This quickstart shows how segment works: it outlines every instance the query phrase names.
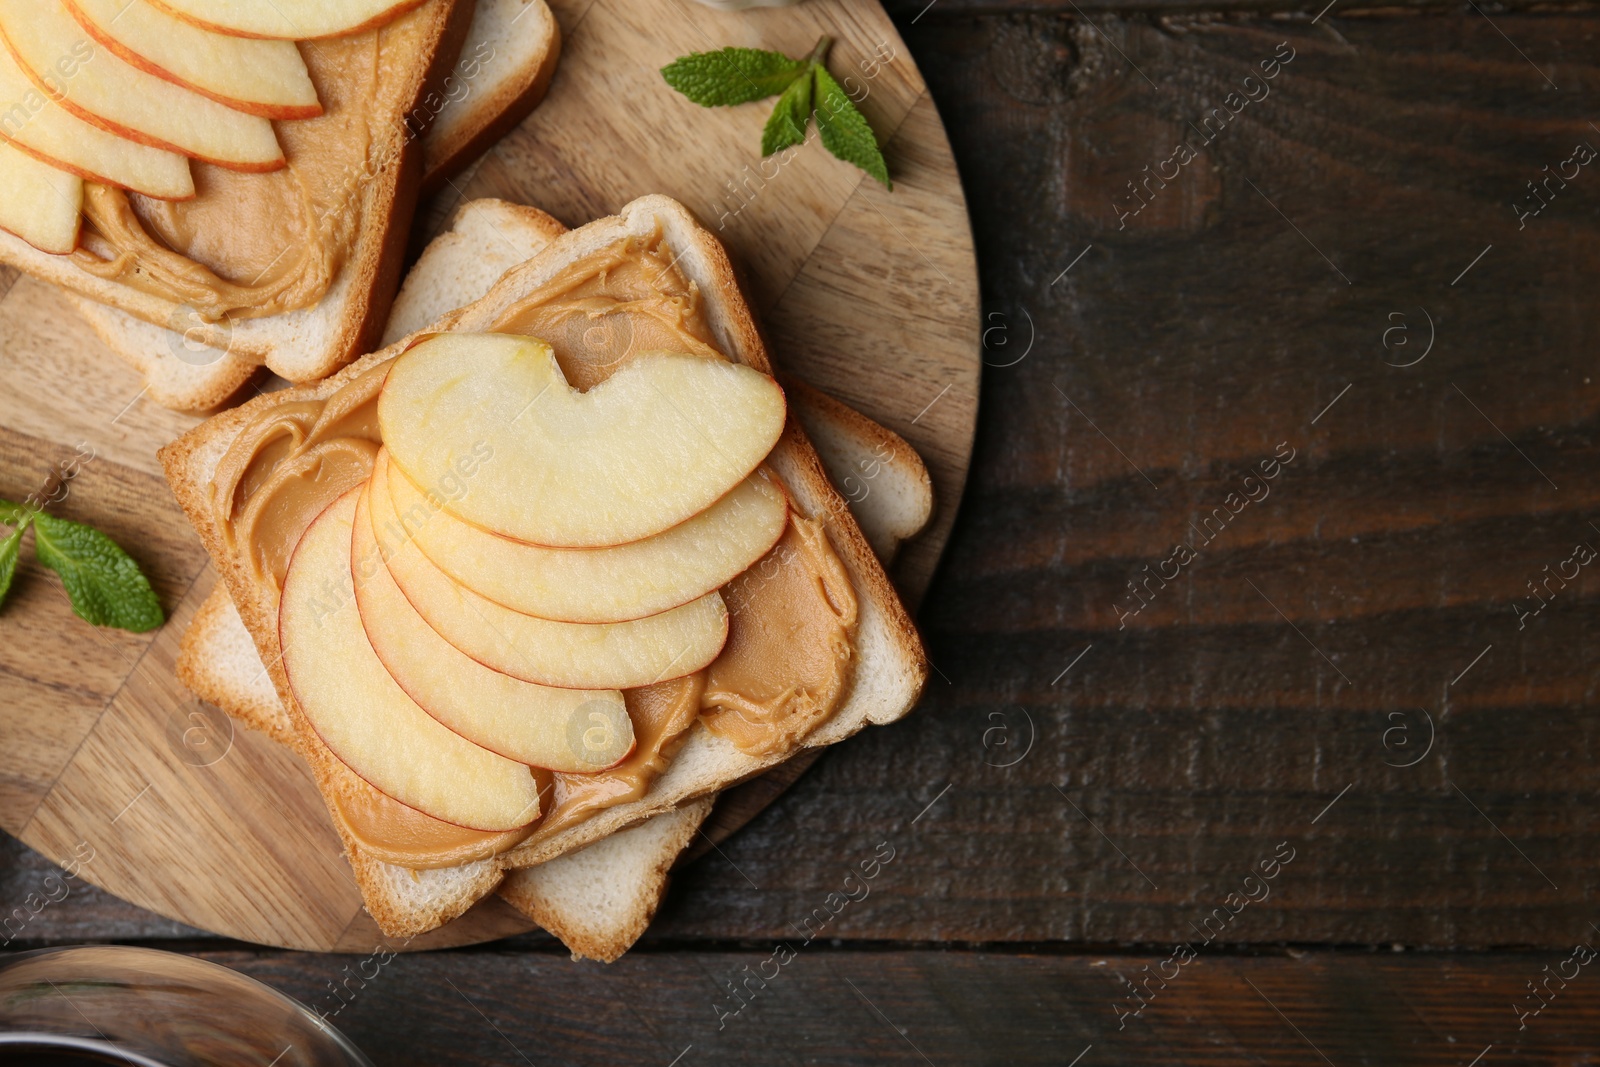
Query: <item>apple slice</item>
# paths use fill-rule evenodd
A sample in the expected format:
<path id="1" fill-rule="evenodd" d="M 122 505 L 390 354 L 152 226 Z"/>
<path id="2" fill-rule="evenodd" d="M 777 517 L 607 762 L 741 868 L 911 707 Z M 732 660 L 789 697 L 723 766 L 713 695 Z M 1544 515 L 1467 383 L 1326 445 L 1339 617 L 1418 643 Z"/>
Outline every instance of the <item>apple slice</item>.
<path id="1" fill-rule="evenodd" d="M 635 734 L 621 692 L 555 688 L 532 684 L 490 669 L 454 648 L 419 616 L 394 581 L 382 559 L 371 524 L 368 497 L 374 490 L 370 482 L 357 506 L 350 559 L 358 608 L 369 640 L 378 657 L 401 688 L 440 723 L 474 743 L 519 762 L 556 771 L 595 772 L 615 765 L 630 754 Z"/>
<path id="2" fill-rule="evenodd" d="M 246 37 L 304 40 L 340 36 L 377 27 L 420 5 L 423 0 L 150 0 L 157 6 L 185 21 L 220 33 Z"/>
<path id="3" fill-rule="evenodd" d="M 323 113 L 302 55 L 293 41 L 247 39 L 208 31 L 139 0 L 64 0 L 70 12 L 91 38 L 127 63 L 238 110 L 271 119 L 306 119 Z"/>
<path id="4" fill-rule="evenodd" d="M 444 510 L 446 497 L 422 493 L 392 462 L 384 472 L 394 512 L 428 558 L 459 583 L 513 610 L 551 620 L 594 623 L 628 621 L 672 609 L 720 588 L 761 558 L 780 539 L 788 520 L 788 502 L 783 490 L 761 473 L 750 476 L 705 511 L 653 537 L 623 545 L 594 549 L 551 549 L 506 538 L 463 521 Z"/>
<path id="5" fill-rule="evenodd" d="M 185 154 L 224 167 L 246 171 L 269 171 L 283 167 L 285 160 L 269 119 L 246 115 L 129 64 L 90 40 L 61 0 L 0 0 L 0 34 L 20 67 L 39 88 L 84 121 L 140 143 Z"/>
<path id="6" fill-rule="evenodd" d="M 308 742 L 320 748 L 322 770 L 332 781 L 333 788 L 325 793 L 335 823 L 372 859 L 413 870 L 458 866 L 502 854 L 528 837 L 528 828 L 497 832 L 470 830 L 433 817 L 401 803 L 372 787 L 313 737 Z M 554 777 L 535 771 L 535 782 L 541 782 L 541 776 L 551 779 L 540 787 L 542 820 L 554 812 Z"/>
<path id="7" fill-rule="evenodd" d="M 728 612 L 715 591 L 671 611 L 628 622 L 597 624 L 557 622 L 515 612 L 465 588 L 437 568 L 403 532 L 378 473 L 370 497 L 372 526 L 390 573 L 412 607 L 444 640 L 490 669 L 541 685 L 583 689 L 630 689 L 693 674 L 716 658 L 727 638 Z"/>
<path id="8" fill-rule="evenodd" d="M 160 199 L 177 200 L 191 198 L 195 193 L 188 158 L 131 141 L 83 121 L 39 91 L 18 66 L 10 51 L 0 46 L 0 138 L 39 159 L 91 181 L 135 191 Z"/>
<path id="9" fill-rule="evenodd" d="M 502 334 L 446 333 L 427 339 L 396 359 L 379 400 L 380 429 L 393 462 L 421 488 L 445 487 L 463 480 L 460 471 L 473 467 L 463 491 L 446 504 L 456 516 L 510 538 L 551 547 L 605 547 L 660 534 L 706 509 L 756 469 L 784 430 L 785 408 L 782 391 L 772 378 L 748 367 L 718 359 L 662 353 L 640 354 L 603 382 L 582 394 L 568 385 L 549 345 L 535 338 Z"/>
<path id="10" fill-rule="evenodd" d="M 81 218 L 82 179 L 41 162 L 9 144 L 0 143 L 0 228 L 14 234 L 41 251 L 54 254 L 69 254 L 76 248 Z"/>
<path id="11" fill-rule="evenodd" d="M 529 824 L 539 815 L 539 798 L 531 769 L 465 740 L 428 715 L 391 678 L 369 644 L 351 588 L 351 545 L 359 487 L 340 496 L 311 523 L 297 545 L 286 576 L 279 611 L 279 634 L 284 666 L 295 700 L 320 738 L 337 757 L 382 793 L 436 818 L 475 830 L 505 831 Z"/>

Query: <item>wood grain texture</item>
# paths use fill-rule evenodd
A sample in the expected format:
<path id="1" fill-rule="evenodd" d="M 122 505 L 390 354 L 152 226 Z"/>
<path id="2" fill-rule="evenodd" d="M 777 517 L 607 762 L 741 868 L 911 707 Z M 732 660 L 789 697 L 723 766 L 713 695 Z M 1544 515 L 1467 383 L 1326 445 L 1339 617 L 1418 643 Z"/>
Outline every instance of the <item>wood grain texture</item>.
<path id="1" fill-rule="evenodd" d="M 975 423 L 979 357 L 976 271 L 964 202 L 949 147 L 915 65 L 880 7 L 834 0 L 745 18 L 687 14 L 679 0 L 556 3 L 566 36 L 563 62 L 547 102 L 421 219 L 419 231 L 462 196 L 494 195 L 542 206 L 576 226 L 648 192 L 666 192 L 684 201 L 729 244 L 785 370 L 841 395 L 906 437 L 929 462 L 940 503 L 932 529 L 903 553 L 898 577 L 907 589 L 925 589 L 959 503 Z M 93 848 L 84 878 L 164 917 L 239 940 L 317 950 L 346 950 L 375 936 L 310 776 L 288 752 L 217 717 L 175 682 L 172 666 L 184 625 L 215 583 L 203 552 L 163 483 L 154 451 L 195 422 L 143 402 L 137 381 L 104 351 L 57 292 L 8 273 L 0 286 L 0 497 L 23 498 L 81 443 L 94 454 L 60 511 L 98 524 L 135 552 L 173 618 L 159 633 L 140 637 L 95 629 L 74 618 L 55 578 L 30 563 L 0 621 L 0 825 L 51 859 Z M 666 88 L 657 70 L 677 55 L 724 43 L 760 45 L 805 54 L 824 31 L 837 37 L 831 67 L 849 82 L 883 139 L 898 188 L 892 195 L 812 142 L 765 168 L 757 153 L 767 107 L 702 110 Z M 527 922 L 494 899 L 412 948 L 442 947 L 527 931 Z M 718 833 L 730 832 L 771 799 L 774 781 L 726 807 Z"/>
<path id="2" fill-rule="evenodd" d="M 981 17 L 1047 16 L 1097 20 L 1100 13 L 1180 27 L 1190 20 L 1212 20 L 1242 15 L 1269 15 L 1305 23 L 1341 20 L 1348 17 L 1385 19 L 1403 13 L 1428 15 L 1469 12 L 1474 8 L 1448 9 L 1434 0 L 1339 0 L 1330 6 L 1329 0 L 1308 4 L 1292 0 L 1169 0 L 932 0 L 886 0 L 885 8 L 901 27 L 923 28 Z M 1480 11 L 1495 16 L 1504 11 L 1593 12 L 1594 4 L 1586 0 L 1552 4 L 1544 0 L 1501 0 L 1492 6 L 1477 5 Z"/>
<path id="3" fill-rule="evenodd" d="M 748 1006 L 717 1023 L 737 1003 L 723 984 L 753 974 L 773 949 L 765 944 L 735 951 L 635 952 L 610 967 L 572 964 L 550 953 L 479 951 L 404 957 L 383 968 L 371 983 L 346 979 L 350 958 L 209 952 L 206 957 L 240 969 L 325 1012 L 377 1062 L 396 1065 L 555 1064 L 692 1064 L 979 1065 L 1093 1065 L 1383 1064 L 1461 1067 L 1493 1045 L 1482 1063 L 1581 1063 L 1600 1041 L 1600 1018 L 1586 969 L 1520 1032 L 1510 1004 L 1527 994 L 1523 984 L 1567 959 L 1567 952 L 1486 956 L 1376 953 L 1198 957 L 1162 988 L 1152 980 L 1148 1008 L 1118 1025 L 1117 1007 L 1132 1000 L 1122 980 L 1138 980 L 1170 956 L 1170 947 L 1117 954 L 871 951 L 805 946 L 764 988 L 752 982 Z"/>
<path id="4" fill-rule="evenodd" d="M 1307 29 L 1247 19 L 1176 34 L 1113 20 L 1098 22 L 1157 89 L 1097 35 L 1066 20 L 991 19 L 911 33 L 957 146 L 978 233 L 988 310 L 1008 327 L 1010 347 L 991 346 L 978 448 L 963 517 L 923 616 L 939 671 L 920 715 L 822 763 L 759 823 L 723 847 L 743 876 L 710 857 L 685 880 L 684 905 L 661 933 L 779 933 L 834 877 L 829 868 L 899 828 L 950 782 L 954 787 L 917 827 L 940 842 L 907 852 L 904 886 L 852 914 L 843 935 L 951 939 L 1151 940 L 1180 935 L 1283 839 L 1305 844 L 1281 908 L 1234 929 L 1241 940 L 1557 945 L 1580 932 L 1593 891 L 1594 579 L 1586 574 L 1521 630 L 1511 602 L 1595 532 L 1592 276 L 1600 187 L 1584 173 L 1520 234 L 1510 205 L 1528 181 L 1594 134 L 1587 62 L 1597 23 L 1586 17 L 1507 17 L 1496 22 L 1529 55 L 1570 70 L 1553 91 L 1482 17 L 1469 15 L 1340 26 L 1350 47 Z M 1169 156 L 1186 127 L 1288 38 L 1298 58 L 1124 231 L 1108 204 L 1145 165 Z M 1126 584 L 1155 565 L 1285 440 L 1297 459 L 1120 630 L 1117 606 L 1138 607 Z M 1382 347 L 1391 312 L 1406 315 L 1412 346 L 1403 356 Z M 1428 330 L 1421 307 L 1436 321 L 1438 344 L 1415 368 L 1385 366 L 1420 355 Z M 795 878 L 793 841 L 820 860 L 813 877 Z"/>

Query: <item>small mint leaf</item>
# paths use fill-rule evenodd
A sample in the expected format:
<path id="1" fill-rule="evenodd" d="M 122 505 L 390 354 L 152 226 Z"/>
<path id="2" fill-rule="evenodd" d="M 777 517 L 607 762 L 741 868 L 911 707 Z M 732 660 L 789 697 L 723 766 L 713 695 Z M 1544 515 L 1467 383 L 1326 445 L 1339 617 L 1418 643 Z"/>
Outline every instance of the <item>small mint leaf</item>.
<path id="1" fill-rule="evenodd" d="M 885 161 L 870 125 L 843 88 L 823 66 L 815 67 L 815 113 L 822 144 L 836 157 L 857 166 L 892 191 L 892 186 Z"/>
<path id="2" fill-rule="evenodd" d="M 746 48 L 730 47 L 712 52 L 696 53 L 680 57 L 660 71 L 670 86 L 701 106 L 729 106 L 766 98 L 784 92 L 796 78 L 805 73 L 808 65 L 780 53 Z"/>
<path id="3" fill-rule="evenodd" d="M 0 604 L 3 604 L 17 569 L 20 556 L 20 546 L 25 526 L 20 524 L 6 537 L 0 541 Z"/>
<path id="4" fill-rule="evenodd" d="M 15 526 L 20 525 L 26 525 L 24 518 L 29 515 L 32 510 L 26 505 L 0 499 L 0 524 Z"/>
<path id="5" fill-rule="evenodd" d="M 813 78 L 798 76 L 782 94 L 764 129 L 761 149 L 763 157 L 804 142 L 807 128 L 813 108 Z"/>
<path id="6" fill-rule="evenodd" d="M 165 617 L 150 584 L 135 562 L 109 537 L 89 526 L 40 513 L 34 518 L 36 555 L 40 563 L 60 574 L 75 613 L 96 626 L 114 626 L 134 632 L 145 632 L 162 625 Z"/>

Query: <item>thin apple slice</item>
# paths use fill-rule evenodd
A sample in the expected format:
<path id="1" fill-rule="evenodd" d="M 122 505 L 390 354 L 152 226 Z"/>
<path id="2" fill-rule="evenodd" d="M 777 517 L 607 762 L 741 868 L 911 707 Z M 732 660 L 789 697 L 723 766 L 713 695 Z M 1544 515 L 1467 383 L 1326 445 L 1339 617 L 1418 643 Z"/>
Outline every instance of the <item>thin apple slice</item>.
<path id="1" fill-rule="evenodd" d="M 76 248 L 81 220 L 82 178 L 49 166 L 7 143 L 0 143 L 0 228 L 14 234 L 41 251 L 54 254 L 69 254 Z"/>
<path id="2" fill-rule="evenodd" d="M 344 493 L 316 518 L 302 536 L 289 565 L 279 609 L 279 634 L 284 666 L 295 700 L 320 738 L 340 760 L 380 791 L 433 817 L 475 830 L 505 831 L 529 824 L 539 815 L 539 797 L 530 768 L 467 741 L 428 715 L 391 678 L 369 644 L 351 588 L 351 546 L 359 488 Z"/>
<path id="3" fill-rule="evenodd" d="M 195 193 L 188 158 L 131 141 L 83 121 L 39 91 L 18 66 L 10 51 L 0 46 L 0 138 L 39 159 L 91 181 L 135 191 L 160 199 L 177 200 L 192 198 Z"/>
<path id="4" fill-rule="evenodd" d="M 461 520 L 444 510 L 445 497 L 423 493 L 391 462 L 383 473 L 395 514 L 429 559 L 460 584 L 515 611 L 557 621 L 596 623 L 628 621 L 672 609 L 720 588 L 765 555 L 782 535 L 788 519 L 788 502 L 783 490 L 760 472 L 747 478 L 707 510 L 653 537 L 619 546 L 594 549 L 552 549 L 508 539 Z"/>
<path id="5" fill-rule="evenodd" d="M 414 870 L 458 866 L 504 853 L 528 837 L 528 827 L 498 832 L 475 831 L 442 821 L 401 803 L 371 786 L 322 745 L 318 762 L 334 787 L 325 793 L 335 822 L 365 855 L 382 862 Z M 551 780 L 541 788 L 542 822 L 554 812 L 554 776 L 544 775 Z M 535 782 L 541 781 L 541 772 L 535 772 Z"/>
<path id="6" fill-rule="evenodd" d="M 129 64 L 89 39 L 61 0 L 0 0 L 0 34 L 20 67 L 38 87 L 84 121 L 151 147 L 178 152 L 228 168 L 247 171 L 269 171 L 283 167 L 285 160 L 270 121 L 258 116 L 246 115 Z"/>
<path id="7" fill-rule="evenodd" d="M 370 482 L 357 505 L 350 559 L 358 609 L 369 640 L 378 657 L 401 688 L 439 722 L 468 740 L 517 762 L 552 770 L 585 773 L 606 769 L 625 759 L 634 746 L 634 732 L 621 692 L 556 688 L 528 683 L 486 667 L 453 647 L 419 616 L 394 581 L 380 555 L 371 524 L 368 496 L 377 490 Z"/>
<path id="8" fill-rule="evenodd" d="M 373 529 L 393 579 L 417 613 L 447 642 L 484 666 L 535 684 L 580 689 L 631 689 L 681 677 L 703 668 L 716 658 L 727 638 L 728 614 L 719 594 L 714 592 L 673 610 L 630 622 L 590 624 L 551 621 L 515 612 L 465 588 L 436 567 L 403 532 L 386 492 L 376 485 L 370 499 Z"/>
<path id="9" fill-rule="evenodd" d="M 142 0 L 65 0 L 69 11 L 92 38 L 127 63 L 235 109 L 274 120 L 302 119 L 320 115 L 323 110 L 303 59 L 294 41 L 250 39 L 216 33 L 181 19 Z"/>
<path id="10" fill-rule="evenodd" d="M 570 388 L 548 344 L 534 338 L 501 334 L 446 333 L 420 343 L 395 360 L 379 401 L 379 423 L 393 462 L 421 488 L 445 487 L 462 480 L 458 465 L 476 470 L 446 506 L 459 518 L 517 540 L 552 547 L 604 547 L 640 540 L 676 526 L 707 508 L 745 478 L 766 458 L 782 432 L 786 413 L 782 391 L 772 378 L 748 367 L 717 359 L 666 353 L 642 354 L 586 393 Z"/>
<path id="11" fill-rule="evenodd" d="M 248 37 L 304 40 L 345 35 L 377 27 L 420 5 L 423 0 L 151 0 L 155 4 L 181 19 L 219 33 Z"/>

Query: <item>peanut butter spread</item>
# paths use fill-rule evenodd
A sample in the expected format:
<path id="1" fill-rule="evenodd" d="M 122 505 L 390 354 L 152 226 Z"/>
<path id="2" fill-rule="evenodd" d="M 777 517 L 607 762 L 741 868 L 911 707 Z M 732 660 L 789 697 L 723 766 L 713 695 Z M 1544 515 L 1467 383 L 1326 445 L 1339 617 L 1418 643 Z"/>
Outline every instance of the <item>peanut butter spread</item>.
<path id="1" fill-rule="evenodd" d="M 386 143 L 378 125 L 396 122 L 405 104 L 398 94 L 411 91 L 426 20 L 413 12 L 376 29 L 343 37 L 303 42 L 299 46 L 325 112 L 320 117 L 274 123 L 287 165 L 271 173 L 243 173 L 200 162 L 190 163 L 197 194 L 190 201 L 162 201 L 91 183 L 85 185 L 83 239 L 72 259 L 90 273 L 191 308 L 206 320 L 259 317 L 312 306 L 319 302 L 351 255 L 361 224 L 360 200 L 373 178 L 398 160 L 375 157 L 374 146 Z"/>
<path id="2" fill-rule="evenodd" d="M 791 515 L 790 525 L 776 546 L 761 560 L 724 588 L 723 594 L 731 615 L 728 642 L 707 670 L 704 720 L 708 728 L 747 752 L 766 753 L 790 749 L 832 713 L 849 678 L 858 605 L 855 592 L 820 523 Z"/>
<path id="3" fill-rule="evenodd" d="M 752 755 L 787 750 L 832 714 L 849 687 L 858 601 L 822 524 L 791 513 L 790 528 L 770 553 L 723 590 L 730 610 L 730 637 L 718 659 L 698 675 L 625 692 L 637 747 L 620 765 L 595 774 L 557 774 L 549 777 L 550 800 L 537 824 L 509 834 L 480 833 L 439 821 L 367 789 L 346 790 L 336 801 L 339 820 L 374 856 L 415 868 L 457 865 L 465 857 L 501 853 L 526 839 L 550 837 L 607 807 L 639 798 L 666 767 L 698 713 L 709 728 Z M 244 427 L 218 465 L 211 489 L 214 518 L 229 551 L 264 590 L 279 593 L 292 551 L 309 522 L 336 497 L 369 478 L 380 440 L 375 408 L 390 364 L 382 363 L 349 380 L 325 400 L 297 400 L 269 407 Z M 538 337 L 551 345 L 570 384 L 585 390 L 604 380 L 634 354 L 667 350 L 720 359 L 695 286 L 679 272 L 659 233 L 647 239 L 631 238 L 577 260 L 556 279 L 511 304 L 489 329 Z"/>
<path id="4" fill-rule="evenodd" d="M 625 703 L 635 730 L 635 752 L 613 768 L 593 774 L 554 773 L 550 807 L 530 837 L 540 842 L 578 823 L 606 807 L 642 798 L 650 782 L 666 770 L 700 711 L 705 682 L 704 670 L 686 677 L 624 692 Z"/>
<path id="5" fill-rule="evenodd" d="M 534 825 L 501 833 L 474 830 L 436 819 L 387 796 L 350 772 L 341 790 L 332 797 L 331 809 L 337 821 L 360 848 L 376 860 L 413 869 L 453 867 L 499 855 L 526 839 Z M 543 803 L 548 785 L 549 772 L 536 771 Z"/>
<path id="6" fill-rule="evenodd" d="M 584 392 L 608 378 L 631 356 L 656 350 L 721 359 L 703 314 L 698 289 L 681 277 L 658 235 L 650 241 L 629 240 L 589 253 L 547 284 L 529 292 L 507 308 L 491 328 L 495 331 L 538 337 L 550 344 L 570 385 Z"/>
<path id="7" fill-rule="evenodd" d="M 360 846 L 381 861 L 415 869 L 449 867 L 503 853 L 526 840 L 544 840 L 606 807 L 640 798 L 652 780 L 665 770 L 699 711 L 705 671 L 687 677 L 624 692 L 625 699 L 635 732 L 635 750 L 617 766 L 595 774 L 553 773 L 535 768 L 541 803 L 540 820 L 522 829 L 501 833 L 470 830 L 429 816 L 386 796 L 351 773 L 349 782 L 334 798 L 334 814 Z"/>

